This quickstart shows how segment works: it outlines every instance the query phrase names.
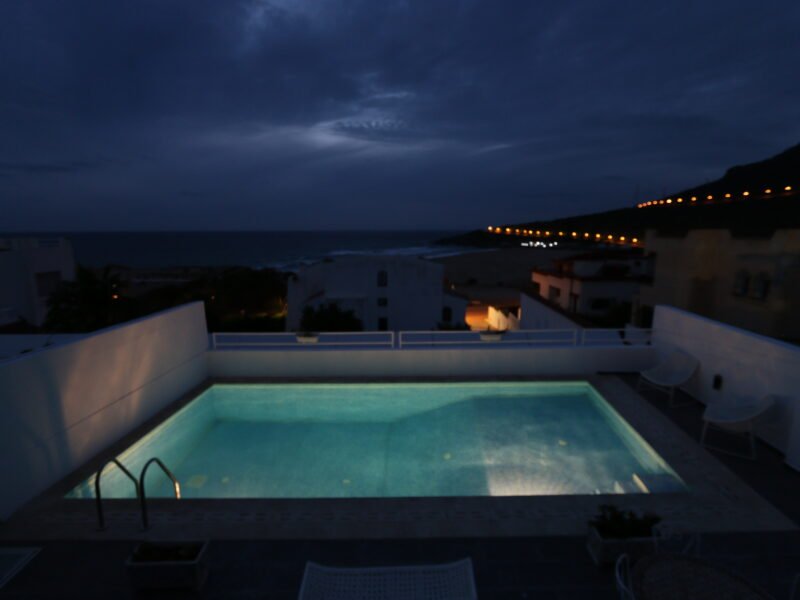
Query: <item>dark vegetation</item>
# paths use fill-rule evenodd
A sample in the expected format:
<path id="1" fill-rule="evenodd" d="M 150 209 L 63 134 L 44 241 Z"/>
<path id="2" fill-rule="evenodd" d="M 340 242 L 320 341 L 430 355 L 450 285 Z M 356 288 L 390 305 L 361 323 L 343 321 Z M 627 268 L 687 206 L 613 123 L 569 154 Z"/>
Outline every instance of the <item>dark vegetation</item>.
<path id="1" fill-rule="evenodd" d="M 96 271 L 80 267 L 77 272 L 75 281 L 63 282 L 49 299 L 49 312 L 43 331 L 65 333 L 92 331 L 194 301 L 204 301 L 208 331 L 282 331 L 284 327 L 286 284 L 284 276 L 276 271 L 235 268 L 209 272 L 189 282 L 160 286 L 138 294 L 110 268 Z"/>
<path id="2" fill-rule="evenodd" d="M 623 539 L 647 537 L 651 537 L 653 533 L 653 527 L 661 521 L 661 517 L 651 514 L 640 515 L 630 511 L 623 511 L 612 505 L 601 505 L 599 514 L 588 523 L 594 526 L 602 537 L 608 539 Z"/>

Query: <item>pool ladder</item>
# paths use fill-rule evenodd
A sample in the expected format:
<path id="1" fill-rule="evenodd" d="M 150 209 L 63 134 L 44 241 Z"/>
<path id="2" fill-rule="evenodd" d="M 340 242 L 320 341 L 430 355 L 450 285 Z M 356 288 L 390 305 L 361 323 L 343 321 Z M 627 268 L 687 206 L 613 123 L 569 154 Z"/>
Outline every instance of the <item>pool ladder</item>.
<path id="1" fill-rule="evenodd" d="M 143 530 L 147 530 L 149 526 L 145 488 L 145 476 L 151 464 L 156 463 L 172 482 L 175 498 L 181 499 L 180 483 L 174 475 L 158 457 L 153 457 L 147 461 L 143 467 L 138 480 L 133 475 L 118 459 L 114 458 L 107 461 L 103 464 L 97 472 L 95 479 L 95 495 L 99 530 L 105 530 L 105 518 L 103 508 L 100 482 L 103 471 L 110 464 L 114 464 L 133 482 L 137 500 L 139 500 L 142 519 Z"/>

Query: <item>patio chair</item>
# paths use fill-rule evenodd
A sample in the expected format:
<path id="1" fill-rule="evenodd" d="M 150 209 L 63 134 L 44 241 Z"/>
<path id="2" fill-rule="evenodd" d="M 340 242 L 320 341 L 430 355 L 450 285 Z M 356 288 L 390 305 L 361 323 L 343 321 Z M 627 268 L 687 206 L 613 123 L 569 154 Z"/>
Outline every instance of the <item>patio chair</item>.
<path id="1" fill-rule="evenodd" d="M 631 584 L 630 571 L 630 560 L 628 555 L 624 553 L 618 557 L 615 566 L 615 581 L 620 600 L 636 600 Z"/>
<path id="2" fill-rule="evenodd" d="M 677 388 L 689 381 L 699 367 L 699 360 L 681 351 L 673 350 L 662 359 L 655 367 L 641 372 L 637 385 L 637 391 L 645 384 L 655 389 L 663 391 L 669 395 L 670 406 L 675 406 L 674 402 L 675 392 Z"/>
<path id="3" fill-rule="evenodd" d="M 733 455 L 751 459 L 756 459 L 756 447 L 753 427 L 754 421 L 772 407 L 774 403 L 774 399 L 770 394 L 759 398 L 746 398 L 731 396 L 726 399 L 708 404 L 703 415 L 703 426 L 700 440 L 702 445 L 706 448 Z M 708 431 L 711 427 L 735 434 L 740 433 L 747 437 L 749 444 L 749 453 L 744 453 L 709 444 L 706 439 Z"/>
<path id="4" fill-rule="evenodd" d="M 397 600 L 413 598 L 417 600 L 477 600 L 471 560 L 467 558 L 456 562 L 438 565 L 358 568 L 338 568 L 323 566 L 309 561 L 306 565 L 298 600 L 336 600 L 343 599 Z"/>

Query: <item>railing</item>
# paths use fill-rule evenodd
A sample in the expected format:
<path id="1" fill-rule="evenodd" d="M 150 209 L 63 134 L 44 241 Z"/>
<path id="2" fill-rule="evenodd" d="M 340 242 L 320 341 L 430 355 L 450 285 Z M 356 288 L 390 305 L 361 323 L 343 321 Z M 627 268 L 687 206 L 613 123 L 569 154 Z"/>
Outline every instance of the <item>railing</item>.
<path id="1" fill-rule="evenodd" d="M 514 330 L 505 332 L 449 331 L 404 331 L 399 333 L 399 348 L 428 347 L 464 347 L 475 346 L 499 348 L 518 347 L 562 347 L 646 345 L 650 343 L 651 331 L 643 329 L 544 329 L 542 330 Z"/>
<path id="2" fill-rule="evenodd" d="M 492 348 L 537 347 L 628 346 L 650 344 L 652 330 L 628 328 L 624 329 L 560 329 L 514 330 L 503 332 L 471 331 L 433 331 L 361 332 L 320 333 L 309 337 L 294 333 L 215 333 L 211 335 L 211 349 L 216 350 L 329 350 L 374 349 L 455 348 L 483 347 Z"/>
<path id="3" fill-rule="evenodd" d="M 320 348 L 321 349 L 385 348 L 392 349 L 395 345 L 395 331 L 377 331 L 375 332 L 339 332 L 321 333 L 310 336 L 292 332 L 270 333 L 212 333 L 211 338 L 211 348 L 217 350 L 278 349 L 282 350 L 297 348 L 305 350 Z"/>
<path id="4" fill-rule="evenodd" d="M 181 498 L 180 483 L 174 475 L 159 458 L 153 457 L 146 462 L 141 472 L 139 480 L 139 497 L 140 501 L 143 530 L 147 530 L 149 526 L 145 488 L 145 476 L 150 465 L 154 463 L 158 465 L 164 473 L 172 482 L 175 498 L 179 500 Z"/>
<path id="5" fill-rule="evenodd" d="M 105 522 L 101 492 L 101 477 L 105 468 L 110 464 L 114 464 L 133 482 L 135 489 L 137 500 L 140 496 L 140 488 L 139 483 L 131 472 L 117 459 L 113 458 L 105 462 L 96 473 L 95 480 L 95 495 L 98 520 L 98 527 L 100 531 L 105 530 Z"/>

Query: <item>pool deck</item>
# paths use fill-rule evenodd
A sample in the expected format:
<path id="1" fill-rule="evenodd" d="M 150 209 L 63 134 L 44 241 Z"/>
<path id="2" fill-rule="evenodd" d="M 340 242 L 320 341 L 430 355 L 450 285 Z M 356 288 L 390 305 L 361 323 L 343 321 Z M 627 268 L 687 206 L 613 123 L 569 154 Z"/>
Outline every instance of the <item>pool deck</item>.
<path id="1" fill-rule="evenodd" d="M 107 540 L 144 539 L 353 539 L 552 536 L 557 535 L 581 535 L 600 504 L 612 503 L 620 507 L 661 514 L 665 522 L 678 529 L 703 532 L 782 531 L 796 529 L 797 525 L 756 492 L 659 409 L 657 396 L 649 403 L 621 378 L 607 375 L 587 379 L 685 481 L 689 489 L 681 492 L 646 494 L 506 497 L 295 499 L 154 499 L 148 502 L 151 528 L 142 532 L 138 503 L 133 500 L 105 500 L 108 530 L 97 531 L 94 501 L 63 499 L 63 495 L 76 481 L 55 488 L 27 506 L 0 529 L 0 539 L 56 540 L 61 539 Z"/>
<path id="2" fill-rule="evenodd" d="M 90 542 L 81 536 L 37 541 L 43 551 L 0 592 L 0 597 L 23 599 L 74 598 L 89 600 L 104 598 L 228 598 L 235 599 L 268 598 L 281 599 L 296 598 L 306 560 L 339 566 L 438 563 L 470 556 L 473 560 L 479 597 L 483 600 L 505 600 L 513 598 L 561 599 L 616 598 L 612 572 L 594 567 L 585 549 L 585 535 L 498 537 L 498 533 L 484 537 L 452 537 L 436 539 L 266 540 L 238 540 L 233 526 L 228 534 L 213 540 L 209 548 L 210 577 L 204 591 L 199 595 L 135 596 L 129 588 L 123 562 L 142 535 L 132 526 L 130 537 L 115 539 L 106 536 L 123 524 L 111 520 L 112 530 Z M 759 442 L 757 461 L 748 461 L 720 454 L 713 459 L 730 477 L 734 474 L 747 484 L 744 501 L 752 500 L 752 488 L 784 512 L 781 522 L 796 528 L 783 531 L 747 532 L 750 519 L 744 519 L 738 532 L 703 534 L 699 556 L 736 572 L 778 598 L 787 598 L 793 577 L 800 569 L 800 483 L 800 474 L 787 467 L 778 453 Z M 670 409 L 661 394 L 646 392 L 637 402 L 661 417 L 655 424 L 681 434 L 678 439 L 695 445 L 697 453 L 708 454 L 694 442 L 699 434 L 701 408 L 696 402 Z M 33 545 L 29 536 L 14 537 L 10 522 L 1 528 L 4 545 Z M 633 393 L 632 380 L 626 377 L 615 381 Z M 92 527 L 84 521 L 79 529 Z M 743 493 L 737 486 L 731 493 Z"/>

